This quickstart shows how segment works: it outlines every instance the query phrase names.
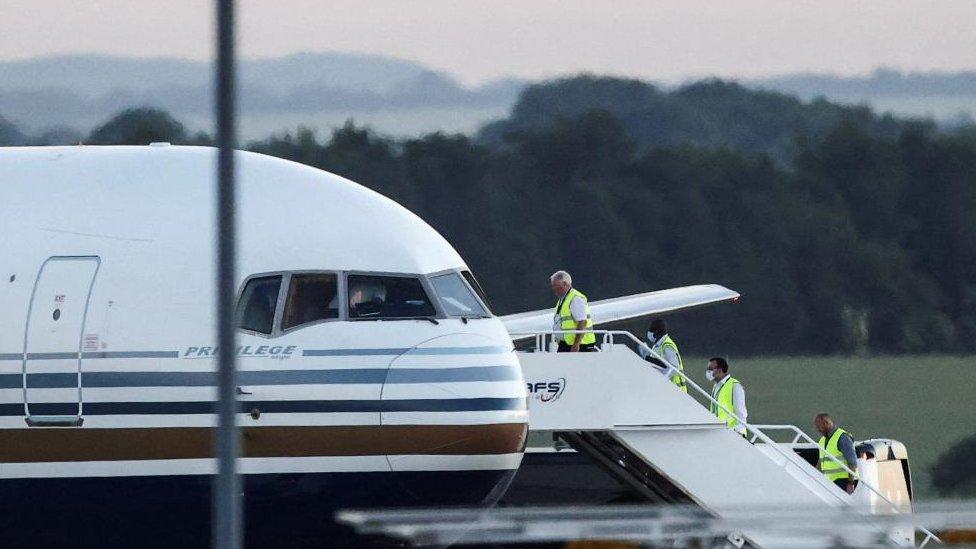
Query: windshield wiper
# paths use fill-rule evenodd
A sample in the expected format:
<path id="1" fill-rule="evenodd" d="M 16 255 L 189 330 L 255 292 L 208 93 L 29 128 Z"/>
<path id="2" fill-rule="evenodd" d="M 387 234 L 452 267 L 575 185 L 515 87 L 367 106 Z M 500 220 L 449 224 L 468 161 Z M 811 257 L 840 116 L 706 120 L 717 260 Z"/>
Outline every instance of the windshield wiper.
<path id="1" fill-rule="evenodd" d="M 439 321 L 433 317 L 426 316 L 424 317 L 417 317 L 417 319 L 422 320 L 426 320 L 436 325 L 439 325 Z"/>

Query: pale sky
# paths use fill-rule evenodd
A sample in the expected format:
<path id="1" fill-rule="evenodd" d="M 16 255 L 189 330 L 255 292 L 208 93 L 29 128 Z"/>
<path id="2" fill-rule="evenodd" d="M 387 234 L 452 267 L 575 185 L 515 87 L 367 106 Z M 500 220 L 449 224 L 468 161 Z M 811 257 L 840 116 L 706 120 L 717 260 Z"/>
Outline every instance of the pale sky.
<path id="1" fill-rule="evenodd" d="M 239 53 L 245 57 L 270 57 L 305 51 L 343 51 L 373 53 L 415 60 L 457 76 L 469 85 L 505 75 L 533 78 L 585 71 L 672 81 L 701 76 L 749 77 L 806 71 L 863 74 L 881 65 L 908 70 L 976 70 L 976 0 L 818 0 L 714 0 L 610 1 L 588 0 L 239 0 Z M 205 59 L 212 55 L 213 2 L 203 0 L 0 0 L 0 59 L 19 59 L 65 53 L 103 53 L 134 57 L 174 57 Z"/>

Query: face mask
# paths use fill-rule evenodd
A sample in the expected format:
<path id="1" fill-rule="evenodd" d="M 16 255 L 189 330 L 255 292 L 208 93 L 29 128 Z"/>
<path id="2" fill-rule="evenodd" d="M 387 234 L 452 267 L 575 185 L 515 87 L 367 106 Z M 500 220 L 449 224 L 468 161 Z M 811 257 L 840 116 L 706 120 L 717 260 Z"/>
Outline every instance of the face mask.
<path id="1" fill-rule="evenodd" d="M 714 374 L 714 370 L 710 369 L 706 369 L 706 378 L 710 381 L 714 381 L 715 377 Z"/>
<path id="2" fill-rule="evenodd" d="M 653 332 L 648 331 L 646 334 L 647 340 L 648 342 L 653 344 L 656 340 L 654 336 Z"/>

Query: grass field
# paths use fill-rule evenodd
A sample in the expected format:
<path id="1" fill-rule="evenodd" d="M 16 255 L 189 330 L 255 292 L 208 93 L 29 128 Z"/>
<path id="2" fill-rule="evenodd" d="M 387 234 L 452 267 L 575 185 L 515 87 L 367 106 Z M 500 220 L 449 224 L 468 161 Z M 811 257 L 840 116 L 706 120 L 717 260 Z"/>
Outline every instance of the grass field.
<path id="1" fill-rule="evenodd" d="M 938 497 L 930 483 L 930 468 L 942 452 L 960 440 L 976 433 L 976 357 L 903 356 L 866 358 L 815 357 L 759 358 L 730 360 L 732 374 L 742 382 L 746 390 L 750 424 L 795 424 L 815 439 L 819 437 L 812 426 L 812 418 L 818 411 L 830 412 L 841 426 L 853 433 L 857 439 L 876 438 L 892 438 L 907 444 L 916 498 L 925 499 Z M 711 389 L 704 376 L 706 358 L 685 358 L 685 371 L 704 388 Z"/>

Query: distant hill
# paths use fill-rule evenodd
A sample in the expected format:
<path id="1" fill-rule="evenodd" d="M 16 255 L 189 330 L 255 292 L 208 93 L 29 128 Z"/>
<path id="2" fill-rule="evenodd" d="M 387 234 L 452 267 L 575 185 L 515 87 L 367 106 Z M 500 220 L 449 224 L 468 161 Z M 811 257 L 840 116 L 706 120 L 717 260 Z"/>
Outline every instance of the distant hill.
<path id="1" fill-rule="evenodd" d="M 400 113 L 405 123 L 425 112 L 432 119 L 419 129 L 432 131 L 441 127 L 456 130 L 473 130 L 478 123 L 467 123 L 471 110 L 487 119 L 507 111 L 524 84 L 516 79 L 501 79 L 476 88 L 463 87 L 452 76 L 429 69 L 419 63 L 373 55 L 342 53 L 302 53 L 279 58 L 241 61 L 239 70 L 244 131 L 256 137 L 301 123 L 333 125 L 349 117 L 369 118 L 371 113 L 383 112 L 393 122 L 384 129 L 393 133 L 413 133 L 409 123 L 400 132 L 392 113 Z M 0 113 L 21 127 L 35 132 L 51 126 L 65 126 L 85 131 L 124 108 L 141 105 L 163 108 L 186 120 L 191 129 L 209 128 L 212 105 L 212 66 L 207 62 L 172 59 L 133 59 L 96 55 L 78 55 L 41 58 L 23 61 L 0 62 Z M 459 120 L 468 125 L 458 129 Z"/>
<path id="2" fill-rule="evenodd" d="M 803 73 L 751 80 L 747 84 L 796 94 L 807 99 L 822 95 L 838 99 L 843 98 L 863 98 L 875 96 L 902 97 L 920 97 L 936 95 L 976 96 L 976 71 L 951 72 L 903 72 L 888 68 L 880 68 L 865 76 L 842 76 L 826 74 Z"/>
<path id="3" fill-rule="evenodd" d="M 461 85 L 452 75 L 430 69 L 419 62 L 365 54 L 332 52 L 295 54 L 283 57 L 240 61 L 241 132 L 245 139 L 257 139 L 302 125 L 324 129 L 341 126 L 348 118 L 398 138 L 438 131 L 474 134 L 483 124 L 506 117 L 528 82 L 506 77 L 474 87 Z M 833 103 L 870 106 L 877 112 L 931 118 L 948 127 L 974 123 L 976 115 L 976 72 L 909 73 L 880 69 L 868 75 L 851 77 L 826 74 L 797 74 L 740 81 L 732 96 L 723 92 L 722 105 L 709 105 L 718 84 L 697 82 L 676 87 L 633 81 L 648 88 L 608 109 L 618 114 L 626 111 L 632 128 L 654 140 L 687 139 L 699 143 L 727 143 L 780 153 L 794 133 L 807 131 L 811 118 L 823 121 L 814 111 L 845 112 L 815 100 L 823 96 Z M 75 55 L 0 62 L 0 114 L 26 134 L 71 138 L 82 135 L 125 108 L 146 106 L 165 109 L 183 122 L 190 131 L 212 130 L 212 68 L 209 62 L 167 58 L 139 59 L 94 55 Z M 513 129 L 571 107 L 570 103 L 589 100 L 580 94 L 586 82 L 552 88 L 549 83 L 520 100 L 510 122 Z M 751 112 L 750 126 L 764 135 L 755 143 L 750 129 L 727 124 L 722 117 Z M 559 109 L 545 104 L 553 97 L 546 89 L 569 95 L 558 98 Z M 784 107 L 800 118 L 770 118 L 769 112 L 785 113 Z M 623 90 L 618 82 L 617 91 L 605 90 L 607 102 Z M 746 89 L 773 92 L 766 95 L 744 94 Z M 797 99 L 811 104 L 799 109 Z"/>
<path id="4" fill-rule="evenodd" d="M 942 122 L 956 125 L 972 121 L 976 113 L 976 71 L 948 72 L 904 72 L 887 68 L 880 68 L 865 76 L 842 76 L 827 74 L 795 74 L 743 81 L 748 86 L 794 94 L 807 101 L 822 96 L 837 102 L 871 104 L 877 111 L 889 111 L 902 115 L 931 117 Z"/>

